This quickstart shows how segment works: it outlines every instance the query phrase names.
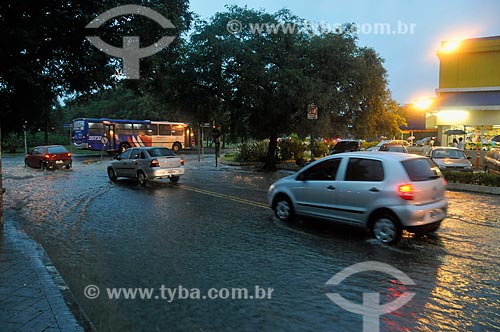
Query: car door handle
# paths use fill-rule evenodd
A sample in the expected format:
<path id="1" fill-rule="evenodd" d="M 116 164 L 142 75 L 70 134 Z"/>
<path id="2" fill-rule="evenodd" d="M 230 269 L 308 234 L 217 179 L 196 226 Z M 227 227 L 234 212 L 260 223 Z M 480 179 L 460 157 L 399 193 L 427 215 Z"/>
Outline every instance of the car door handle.
<path id="1" fill-rule="evenodd" d="M 380 190 L 374 187 L 369 190 L 371 192 L 379 192 Z"/>
<path id="2" fill-rule="evenodd" d="M 337 188 L 332 185 L 329 186 L 325 189 L 330 190 L 334 190 Z"/>

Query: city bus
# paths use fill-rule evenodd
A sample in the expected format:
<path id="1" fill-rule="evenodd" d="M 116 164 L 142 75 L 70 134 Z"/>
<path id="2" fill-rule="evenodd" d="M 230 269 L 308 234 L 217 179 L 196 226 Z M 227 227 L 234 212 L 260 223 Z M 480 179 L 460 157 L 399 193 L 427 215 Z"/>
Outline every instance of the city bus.
<path id="1" fill-rule="evenodd" d="M 182 149 L 190 148 L 194 146 L 194 134 L 188 123 L 161 121 L 96 118 L 80 118 L 73 120 L 72 127 L 72 141 L 74 146 L 79 149 L 83 149 L 112 152 L 121 152 L 131 147 L 150 146 L 160 146 L 169 148 L 176 152 Z"/>

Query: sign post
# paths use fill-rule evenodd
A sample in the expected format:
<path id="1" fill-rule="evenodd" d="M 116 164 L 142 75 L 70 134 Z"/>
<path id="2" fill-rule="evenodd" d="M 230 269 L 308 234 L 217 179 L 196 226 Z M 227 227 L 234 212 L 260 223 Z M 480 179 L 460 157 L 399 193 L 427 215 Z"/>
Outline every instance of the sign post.
<path id="1" fill-rule="evenodd" d="M 318 118 L 318 107 L 314 102 L 309 105 L 307 112 L 307 119 L 310 120 L 317 120 Z M 310 147 L 311 157 L 310 161 L 312 162 L 315 160 L 314 157 L 314 145 L 313 130 L 314 126 L 311 122 L 310 141 Z"/>
<path id="2" fill-rule="evenodd" d="M 213 141 L 215 144 L 215 156 L 216 168 L 218 165 L 218 157 L 220 153 L 220 138 L 221 134 L 220 130 L 216 127 L 214 127 L 211 133 Z"/>
<path id="3" fill-rule="evenodd" d="M 109 139 L 105 136 L 102 136 L 101 140 L 100 140 L 102 144 L 101 157 L 101 161 L 102 163 L 104 149 L 107 144 L 109 143 Z"/>

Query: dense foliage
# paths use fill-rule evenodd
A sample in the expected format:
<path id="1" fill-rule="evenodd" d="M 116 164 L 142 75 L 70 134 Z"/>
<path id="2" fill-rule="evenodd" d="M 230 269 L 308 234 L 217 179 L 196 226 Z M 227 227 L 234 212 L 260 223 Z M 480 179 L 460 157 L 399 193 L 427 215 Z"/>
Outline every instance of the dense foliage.
<path id="1" fill-rule="evenodd" d="M 0 116 L 4 131 L 20 131 L 25 120 L 31 130 L 49 131 L 76 117 L 98 117 L 152 119 L 164 119 L 197 123 L 215 122 L 231 140 L 269 139 L 265 168 L 273 169 L 277 155 L 278 138 L 294 132 L 301 137 L 353 137 L 363 139 L 378 139 L 379 135 L 395 136 L 405 121 L 400 115 L 399 106 L 392 100 L 387 87 L 387 74 L 381 58 L 372 48 L 358 47 L 356 34 L 347 24 L 341 32 L 312 34 L 302 25 L 304 21 L 285 9 L 272 14 L 231 5 L 207 21 L 196 21 L 189 35 L 182 34 L 190 30 L 192 20 L 187 0 L 141 1 L 137 2 L 164 14 L 177 28 L 169 34 L 178 36 L 174 43 L 158 54 L 141 60 L 141 80 L 116 80 L 115 72 L 121 63 L 94 48 L 85 39 L 85 25 L 99 14 L 120 4 L 117 0 L 104 0 L 89 2 L 30 0 L 19 2 L 8 0 L 0 4 L 0 26 L 10 40 L 0 52 L 0 100 L 4 108 Z M 114 19 L 100 30 L 99 36 L 110 43 L 120 47 L 122 35 L 136 35 L 141 37 L 141 45 L 149 45 L 165 33 L 148 19 L 134 15 Z M 319 120 L 308 120 L 306 114 L 312 102 L 319 108 Z M 55 106 L 57 95 L 68 98 L 63 111 Z M 231 31 L 227 23 L 238 21 L 243 25 L 238 31 Z M 252 23 L 267 24 L 276 28 L 250 29 Z M 325 147 L 318 145 L 317 154 L 322 155 Z M 294 30 L 283 29 L 288 25 Z"/>

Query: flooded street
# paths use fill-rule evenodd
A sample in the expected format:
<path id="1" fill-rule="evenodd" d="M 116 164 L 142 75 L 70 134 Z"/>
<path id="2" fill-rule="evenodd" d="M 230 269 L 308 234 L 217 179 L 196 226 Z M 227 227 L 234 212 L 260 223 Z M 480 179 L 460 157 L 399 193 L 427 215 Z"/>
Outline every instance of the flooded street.
<path id="1" fill-rule="evenodd" d="M 337 293 L 357 304 L 363 303 L 363 293 L 380 293 L 381 304 L 391 302 L 406 292 L 416 293 L 414 298 L 396 311 L 380 316 L 380 331 L 500 331 L 500 197 L 447 191 L 450 202 L 449 215 L 435 235 L 418 238 L 409 233 L 394 247 L 384 246 L 367 237 L 364 231 L 306 219 L 290 225 L 278 221 L 266 204 L 267 187 L 273 182 L 290 172 L 262 173 L 244 168 L 222 166 L 215 168 L 213 158 L 197 163 L 196 156 L 187 155 L 186 172 L 177 186 L 164 180 L 151 183 L 144 188 L 129 180 L 109 181 L 106 174 L 107 161 L 88 163 L 83 157 L 75 159 L 73 170 L 52 172 L 24 168 L 22 157 L 3 157 L 6 219 L 12 220 L 43 246 L 98 331 L 363 331 L 363 316 L 343 310 L 329 299 L 326 293 Z M 416 285 L 405 285 L 392 276 L 378 272 L 364 272 L 351 276 L 337 286 L 325 284 L 336 274 L 353 264 L 376 260 L 402 270 Z M 108 288 L 146 288 L 155 291 L 151 298 L 110 299 Z M 211 289 L 228 290 L 247 288 L 254 298 L 236 299 L 219 297 L 212 299 L 206 296 Z M 89 284 L 99 289 L 100 295 L 92 300 L 86 291 Z M 166 289 L 174 289 L 184 297 L 169 298 Z"/>

